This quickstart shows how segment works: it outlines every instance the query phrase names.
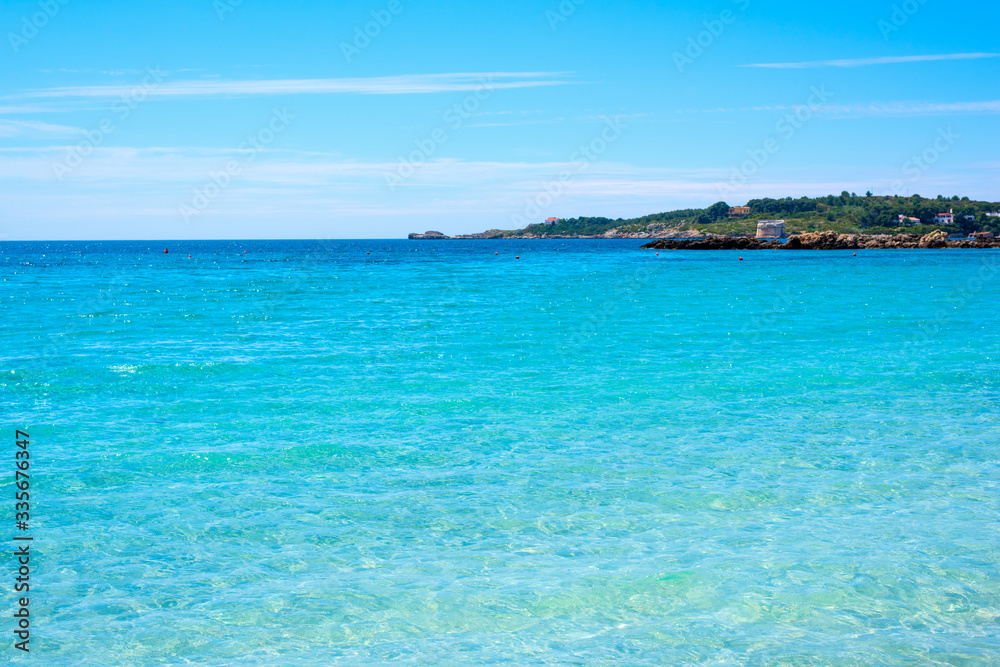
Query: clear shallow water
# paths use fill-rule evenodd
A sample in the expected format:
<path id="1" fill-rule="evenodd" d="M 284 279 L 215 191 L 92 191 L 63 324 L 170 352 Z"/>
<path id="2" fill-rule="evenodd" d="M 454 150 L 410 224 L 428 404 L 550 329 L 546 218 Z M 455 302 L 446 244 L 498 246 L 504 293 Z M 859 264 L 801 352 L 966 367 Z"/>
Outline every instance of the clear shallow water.
<path id="1" fill-rule="evenodd" d="M 50 664 L 706 664 L 986 664 L 1000 662 L 1000 419 L 1000 252 L 964 251 L 743 252 L 650 252 L 635 241 L 426 242 L 0 243 L 0 394 L 5 438 L 21 427 L 33 435 L 34 659 Z"/>

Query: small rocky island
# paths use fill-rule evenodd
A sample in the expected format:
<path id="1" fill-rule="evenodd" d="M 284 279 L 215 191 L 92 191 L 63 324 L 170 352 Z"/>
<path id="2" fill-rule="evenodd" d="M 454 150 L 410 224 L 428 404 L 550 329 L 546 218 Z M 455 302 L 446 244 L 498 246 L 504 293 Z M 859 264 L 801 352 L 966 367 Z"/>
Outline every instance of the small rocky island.
<path id="1" fill-rule="evenodd" d="M 451 238 L 438 231 L 428 231 L 423 234 L 415 233 L 411 233 L 408 235 L 408 239 L 413 240 L 446 240 Z"/>
<path id="2" fill-rule="evenodd" d="M 700 239 L 663 239 L 641 246 L 646 249 L 669 250 L 754 250 L 759 249 L 824 250 L 893 249 L 993 248 L 1000 248 L 1000 239 L 986 236 L 970 239 L 949 239 L 947 233 L 939 230 L 926 234 L 881 234 L 875 235 L 853 234 L 840 234 L 828 231 L 792 235 L 786 242 L 738 236 L 711 236 Z"/>

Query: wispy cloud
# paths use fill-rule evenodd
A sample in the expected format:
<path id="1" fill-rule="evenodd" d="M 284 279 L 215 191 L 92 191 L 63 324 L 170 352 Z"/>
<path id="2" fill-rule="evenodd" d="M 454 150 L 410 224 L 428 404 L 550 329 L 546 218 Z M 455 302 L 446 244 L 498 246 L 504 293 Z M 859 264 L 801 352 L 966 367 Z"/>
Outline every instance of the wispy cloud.
<path id="1" fill-rule="evenodd" d="M 0 115 L 24 114 L 43 113 L 50 113 L 56 111 L 55 109 L 49 108 L 42 106 L 25 106 L 0 106 Z"/>
<path id="2" fill-rule="evenodd" d="M 893 56 L 859 59 L 848 59 L 798 62 L 746 64 L 741 66 L 746 67 L 780 69 L 799 69 L 837 67 L 846 68 L 878 65 L 936 61 L 963 60 L 970 60 L 1000 57 L 1000 53 L 980 53 L 971 53 L 908 56 Z"/>
<path id="3" fill-rule="evenodd" d="M 901 101 L 878 103 L 813 105 L 809 108 L 812 113 L 842 117 L 897 116 L 926 116 L 960 114 L 993 114 L 1000 113 L 1000 100 L 988 100 L 984 101 L 950 102 Z M 686 111 L 679 110 L 677 114 L 696 113 L 700 114 L 792 111 L 804 108 L 806 105 L 770 105 L 766 106 L 718 108 Z"/>
<path id="4" fill-rule="evenodd" d="M 560 172 L 575 168 L 573 162 L 495 162 L 440 159 L 429 161 L 412 180 L 392 194 L 387 189 L 383 174 L 397 165 L 392 159 L 363 161 L 312 151 L 275 150 L 260 154 L 198 220 L 185 224 L 178 208 L 206 178 L 239 153 L 235 150 L 179 147 L 141 148 L 97 147 L 82 166 L 56 188 L 51 162 L 61 156 L 66 147 L 0 148 L 0 196 L 9 233 L 16 238 L 65 238 L 68 228 L 84 236 L 98 234 L 124 238 L 226 238 L 273 237 L 276 220 L 298 237 L 403 237 L 408 232 L 439 228 L 449 234 L 512 227 L 511 217 Z M 731 167 L 668 168 L 599 161 L 566 184 L 561 199 L 539 215 L 631 217 L 669 209 L 708 205 L 718 199 L 718 183 L 730 177 Z M 898 176 L 898 163 L 877 167 L 865 163 L 845 171 L 840 167 L 774 168 L 758 181 L 748 185 L 731 204 L 766 196 L 822 195 L 846 190 L 861 191 Z M 928 174 L 920 188 L 940 192 L 959 192 L 986 197 L 996 181 L 996 169 L 976 164 L 968 169 Z"/>
<path id="5" fill-rule="evenodd" d="M 8 120 L 0 120 L 0 137 L 4 138 L 19 137 L 64 137 L 81 135 L 82 129 L 67 126 L 34 121 Z"/>
<path id="6" fill-rule="evenodd" d="M 90 68 L 77 69 L 71 68 L 59 68 L 55 69 L 39 69 L 38 72 L 43 73 L 95 74 L 102 74 L 112 76 L 137 75 L 143 75 L 147 73 L 147 70 L 131 69 L 101 70 Z M 172 71 L 177 72 L 192 72 L 198 70 L 191 68 L 181 68 Z M 161 72 L 165 74 L 169 74 L 169 72 Z"/>
<path id="7" fill-rule="evenodd" d="M 1000 100 L 944 103 L 926 102 L 900 102 L 847 105 L 824 105 L 818 110 L 822 113 L 838 114 L 850 116 L 893 116 L 944 115 L 968 113 L 977 114 L 993 114 L 1000 113 Z"/>
<path id="8" fill-rule="evenodd" d="M 478 90 L 486 83 L 495 89 L 533 88 L 576 83 L 555 78 L 569 73 L 561 72 L 484 72 L 410 75 L 361 78 L 252 80 L 233 81 L 211 80 L 167 82 L 147 91 L 149 97 L 198 97 L 312 94 L 360 94 L 371 95 L 422 94 Z M 133 85 L 104 85 L 50 88 L 11 95 L 5 99 L 33 98 L 116 97 L 130 94 Z"/>
<path id="9" fill-rule="evenodd" d="M 565 119 L 561 117 L 546 119 L 528 120 L 504 122 L 482 123 L 470 123 L 467 127 L 476 127 L 480 128 L 495 127 L 507 127 L 531 125 L 559 124 L 564 122 Z"/>

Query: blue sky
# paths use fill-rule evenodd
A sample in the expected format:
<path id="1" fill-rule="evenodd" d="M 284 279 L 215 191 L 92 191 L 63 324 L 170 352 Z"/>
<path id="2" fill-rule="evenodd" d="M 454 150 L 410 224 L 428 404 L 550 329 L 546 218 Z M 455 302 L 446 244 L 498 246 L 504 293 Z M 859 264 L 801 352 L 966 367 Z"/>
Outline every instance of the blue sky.
<path id="1" fill-rule="evenodd" d="M 1000 199 L 1000 56 L 996 4 L 936 1 L 807 3 L 752 0 L 685 2 L 510 1 L 505 3 L 405 0 L 276 3 L 259 0 L 178 0 L 162 3 L 5 0 L 0 7 L 0 239 L 383 238 L 432 229 L 451 234 L 521 226 L 551 216 L 633 216 L 723 201 L 735 206 L 755 197 L 817 195 L 849 191 Z"/>

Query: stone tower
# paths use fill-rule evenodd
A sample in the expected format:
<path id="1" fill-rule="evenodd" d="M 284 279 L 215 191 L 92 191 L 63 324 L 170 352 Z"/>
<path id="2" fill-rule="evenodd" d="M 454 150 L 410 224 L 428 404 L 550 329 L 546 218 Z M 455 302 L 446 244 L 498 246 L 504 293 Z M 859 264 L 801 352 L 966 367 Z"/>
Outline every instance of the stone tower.
<path id="1" fill-rule="evenodd" d="M 781 239 L 786 237 L 784 220 L 764 220 L 758 221 L 756 239 Z"/>

